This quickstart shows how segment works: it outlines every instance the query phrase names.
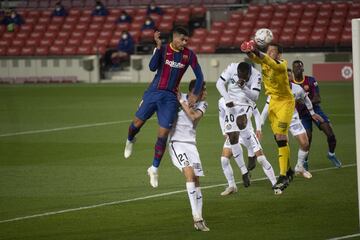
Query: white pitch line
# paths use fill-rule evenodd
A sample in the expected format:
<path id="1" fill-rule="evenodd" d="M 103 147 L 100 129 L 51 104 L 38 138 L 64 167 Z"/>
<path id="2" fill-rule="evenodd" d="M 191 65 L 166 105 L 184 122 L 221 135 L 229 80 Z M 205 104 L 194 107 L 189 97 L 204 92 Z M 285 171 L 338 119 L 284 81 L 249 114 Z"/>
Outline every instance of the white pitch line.
<path id="1" fill-rule="evenodd" d="M 34 130 L 25 131 L 21 132 L 17 132 L 0 134 L 0 138 L 3 137 L 9 137 L 13 136 L 26 135 L 42 133 L 47 133 L 61 131 L 75 129 L 85 128 L 101 126 L 111 125 L 130 122 L 133 120 L 122 120 L 120 121 L 104 122 L 88 124 L 79 125 L 64 127 L 54 128 L 50 129 Z M 329 114 L 329 116 L 345 117 L 354 116 L 354 114 Z M 208 114 L 204 116 L 206 117 L 210 117 L 219 116 L 216 114 Z M 152 118 L 148 120 L 153 120 L 157 118 Z"/>
<path id="2" fill-rule="evenodd" d="M 339 237 L 337 237 L 329 239 L 327 240 L 339 240 L 352 238 L 360 236 L 360 233 L 356 233 L 358 234 L 347 235 Z"/>
<path id="3" fill-rule="evenodd" d="M 131 202 L 155 198 L 172 195 L 180 193 L 186 192 L 186 190 L 177 190 L 179 191 L 175 191 L 164 193 L 156 194 L 148 196 L 122 200 L 91 205 L 82 207 L 67 209 L 56 211 L 37 214 L 14 218 L 2 220 L 0 220 L 0 224 L 18 221 L 35 218 L 41 217 L 61 214 L 71 212 L 79 211 L 88 209 L 92 209 L 100 207 L 114 205 Z M 220 184 L 212 185 L 201 187 L 203 189 L 209 189 L 227 185 L 227 183 L 223 183 L 225 184 Z M 319 172 L 329 170 L 333 170 L 337 168 L 334 167 L 330 168 L 325 168 L 311 171 L 314 172 Z M 252 180 L 252 182 L 262 181 L 268 179 L 264 177 L 265 178 L 260 178 Z M 351 166 L 356 166 L 356 164 L 346 164 L 348 165 L 343 165 L 342 168 L 353 167 Z M 239 184 L 243 182 L 235 182 Z"/>

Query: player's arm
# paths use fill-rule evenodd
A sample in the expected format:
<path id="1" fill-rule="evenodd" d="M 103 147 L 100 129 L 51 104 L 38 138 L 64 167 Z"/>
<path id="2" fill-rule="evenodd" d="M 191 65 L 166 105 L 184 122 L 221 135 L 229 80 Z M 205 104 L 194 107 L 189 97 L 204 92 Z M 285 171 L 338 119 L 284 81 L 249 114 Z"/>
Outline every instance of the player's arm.
<path id="1" fill-rule="evenodd" d="M 194 74 L 195 74 L 196 80 L 195 84 L 194 89 L 189 95 L 189 99 L 188 99 L 190 107 L 194 105 L 202 89 L 203 85 L 204 78 L 203 75 L 201 68 L 201 67 L 198 62 L 197 57 L 194 52 L 190 52 L 190 65 L 193 70 Z"/>
<path id="2" fill-rule="evenodd" d="M 321 102 L 320 91 L 317 81 L 314 78 L 313 80 L 313 84 L 312 82 L 313 88 L 313 96 L 311 100 L 313 104 L 319 104 Z"/>
<path id="3" fill-rule="evenodd" d="M 262 122 L 261 119 L 261 115 L 257 107 L 256 105 L 253 111 L 253 115 L 255 120 L 256 129 L 257 131 L 261 131 Z"/>
<path id="4" fill-rule="evenodd" d="M 262 111 L 261 116 L 261 121 L 262 125 L 264 125 L 267 117 L 268 115 L 268 111 L 270 100 L 270 96 L 268 96 L 266 102 L 266 103 Z"/>
<path id="5" fill-rule="evenodd" d="M 245 84 L 243 88 L 242 88 L 245 93 L 252 101 L 256 102 L 258 99 L 261 89 L 261 75 L 260 73 L 256 73 L 250 77 L 251 79 L 252 84 L 249 89 Z"/>
<path id="6" fill-rule="evenodd" d="M 226 86 L 227 82 L 230 80 L 231 76 L 231 63 L 223 72 L 218 79 L 216 83 L 216 87 L 219 92 L 224 99 L 227 107 L 233 107 L 234 105 L 234 104 L 230 98 L 230 97 L 227 91 Z"/>
<path id="7" fill-rule="evenodd" d="M 158 31 L 157 30 L 154 34 L 154 39 L 156 43 L 156 47 L 154 50 L 152 58 L 150 59 L 149 66 L 150 70 L 154 72 L 157 70 L 160 65 L 161 59 L 161 53 L 162 51 L 161 46 L 162 46 L 160 38 L 160 32 Z"/>
<path id="8" fill-rule="evenodd" d="M 312 119 L 319 122 L 324 122 L 323 118 L 320 115 L 316 114 L 314 110 L 313 111 L 313 107 L 312 103 L 310 99 L 304 91 L 304 102 L 306 107 L 311 115 Z"/>
<path id="9" fill-rule="evenodd" d="M 220 99 L 218 104 L 219 112 L 219 124 L 223 135 L 226 135 L 224 126 L 225 116 L 226 115 L 225 110 L 222 105 L 221 102 L 221 101 Z"/>
<path id="10" fill-rule="evenodd" d="M 203 115 L 203 111 L 200 109 L 199 108 L 195 109 L 191 108 L 187 102 L 184 100 L 182 99 L 179 101 L 181 106 L 183 110 L 190 119 L 195 123 L 199 121 Z"/>

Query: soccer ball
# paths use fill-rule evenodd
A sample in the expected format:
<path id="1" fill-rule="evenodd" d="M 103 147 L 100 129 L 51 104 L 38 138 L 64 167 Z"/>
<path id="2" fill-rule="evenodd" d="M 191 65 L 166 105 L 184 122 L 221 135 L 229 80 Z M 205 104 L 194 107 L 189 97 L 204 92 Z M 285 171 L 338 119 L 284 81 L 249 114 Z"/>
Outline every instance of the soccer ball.
<path id="1" fill-rule="evenodd" d="M 256 31 L 254 39 L 256 43 L 259 47 L 264 47 L 268 45 L 273 39 L 273 34 L 271 30 L 266 28 L 261 28 Z"/>

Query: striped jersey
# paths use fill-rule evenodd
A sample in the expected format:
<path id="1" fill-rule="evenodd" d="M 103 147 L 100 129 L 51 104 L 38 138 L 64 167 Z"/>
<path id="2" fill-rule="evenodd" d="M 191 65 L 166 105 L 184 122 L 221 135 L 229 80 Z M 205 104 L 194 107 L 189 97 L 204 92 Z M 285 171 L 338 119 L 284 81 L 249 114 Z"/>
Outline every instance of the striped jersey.
<path id="1" fill-rule="evenodd" d="M 194 94 L 198 95 L 202 87 L 203 79 L 203 75 L 195 53 L 189 49 L 185 47 L 182 51 L 177 51 L 172 48 L 170 44 L 165 44 L 159 49 L 155 48 L 154 53 L 150 61 L 149 66 L 150 70 L 154 72 L 157 71 L 153 80 L 149 87 L 150 90 L 164 90 L 174 92 L 175 94 L 178 92 L 179 84 L 181 80 L 183 75 L 189 66 L 192 68 L 196 77 L 196 81 L 194 90 Z"/>

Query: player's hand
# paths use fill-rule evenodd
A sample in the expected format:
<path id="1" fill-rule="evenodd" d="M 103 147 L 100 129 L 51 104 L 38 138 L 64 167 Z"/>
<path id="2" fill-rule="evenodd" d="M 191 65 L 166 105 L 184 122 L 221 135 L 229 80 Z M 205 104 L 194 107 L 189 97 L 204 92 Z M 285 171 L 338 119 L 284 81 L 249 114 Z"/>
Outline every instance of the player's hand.
<path id="1" fill-rule="evenodd" d="M 237 83 L 240 88 L 243 88 L 245 85 L 245 81 L 246 83 L 245 79 L 239 79 L 239 81 Z"/>
<path id="2" fill-rule="evenodd" d="M 159 31 L 155 31 L 154 34 L 154 39 L 156 43 L 157 46 L 156 46 L 159 50 L 161 47 L 162 43 L 160 37 L 160 33 Z"/>
<path id="3" fill-rule="evenodd" d="M 315 113 L 316 114 L 314 114 L 311 116 L 313 120 L 318 122 L 323 123 L 324 121 L 324 119 L 319 115 Z"/>
<path id="4" fill-rule="evenodd" d="M 227 103 L 226 102 L 226 106 L 230 108 L 234 107 L 234 103 L 231 101 Z"/>
<path id="5" fill-rule="evenodd" d="M 188 104 L 191 109 L 195 104 L 198 98 L 199 97 L 192 93 L 189 93 L 188 98 Z"/>
<path id="6" fill-rule="evenodd" d="M 251 41 L 244 41 L 241 45 L 240 47 L 241 51 L 247 53 L 253 51 L 255 48 L 256 44 L 254 40 L 249 40 Z"/>
<path id="7" fill-rule="evenodd" d="M 262 138 L 262 131 L 260 130 L 256 130 L 256 137 L 257 137 L 260 142 Z"/>

